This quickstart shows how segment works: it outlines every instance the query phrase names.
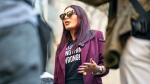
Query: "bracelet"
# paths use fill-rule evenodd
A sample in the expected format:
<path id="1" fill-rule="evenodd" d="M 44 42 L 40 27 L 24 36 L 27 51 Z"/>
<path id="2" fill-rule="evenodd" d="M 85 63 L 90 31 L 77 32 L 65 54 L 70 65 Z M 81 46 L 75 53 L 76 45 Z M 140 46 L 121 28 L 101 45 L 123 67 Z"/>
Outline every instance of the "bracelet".
<path id="1" fill-rule="evenodd" d="M 103 70 L 102 66 L 99 66 L 99 71 L 96 73 L 94 74 L 92 71 L 92 74 L 97 75 L 100 75 L 103 71 Z"/>

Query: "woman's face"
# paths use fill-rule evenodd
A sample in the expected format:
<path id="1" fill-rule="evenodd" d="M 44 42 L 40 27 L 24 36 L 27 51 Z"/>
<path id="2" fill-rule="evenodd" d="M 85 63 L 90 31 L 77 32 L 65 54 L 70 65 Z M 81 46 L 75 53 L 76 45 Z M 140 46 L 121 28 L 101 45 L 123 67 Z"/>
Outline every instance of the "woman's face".
<path id="1" fill-rule="evenodd" d="M 75 13 L 74 9 L 70 7 L 68 8 L 64 11 L 64 14 L 69 14 L 67 15 L 69 16 L 65 15 L 65 16 L 63 20 L 63 23 L 67 31 L 68 30 L 74 30 L 75 26 L 76 28 L 78 17 L 77 19 L 77 15 Z"/>

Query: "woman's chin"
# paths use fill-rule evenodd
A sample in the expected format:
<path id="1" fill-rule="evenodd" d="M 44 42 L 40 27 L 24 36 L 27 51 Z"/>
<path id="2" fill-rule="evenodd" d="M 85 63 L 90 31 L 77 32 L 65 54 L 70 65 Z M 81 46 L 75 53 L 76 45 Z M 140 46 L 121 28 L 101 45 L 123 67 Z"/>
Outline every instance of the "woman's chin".
<path id="1" fill-rule="evenodd" d="M 71 30 L 75 28 L 69 27 L 64 28 L 67 30 Z"/>

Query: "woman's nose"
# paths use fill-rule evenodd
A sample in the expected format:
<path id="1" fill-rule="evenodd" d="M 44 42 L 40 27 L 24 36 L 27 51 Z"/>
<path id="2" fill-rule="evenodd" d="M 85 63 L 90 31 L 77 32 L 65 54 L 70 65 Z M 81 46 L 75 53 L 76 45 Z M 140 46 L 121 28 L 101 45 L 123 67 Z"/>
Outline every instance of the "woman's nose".
<path id="1" fill-rule="evenodd" d="M 68 19 L 67 15 L 65 15 L 64 19 Z"/>

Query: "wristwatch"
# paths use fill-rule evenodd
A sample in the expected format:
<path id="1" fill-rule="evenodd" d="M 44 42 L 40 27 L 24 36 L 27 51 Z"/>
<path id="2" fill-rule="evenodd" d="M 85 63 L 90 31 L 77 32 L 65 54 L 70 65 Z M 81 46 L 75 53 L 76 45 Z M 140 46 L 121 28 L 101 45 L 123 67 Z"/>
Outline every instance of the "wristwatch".
<path id="1" fill-rule="evenodd" d="M 97 66 L 99 67 L 99 71 L 93 75 L 100 75 L 103 71 L 103 70 L 102 66 Z"/>

